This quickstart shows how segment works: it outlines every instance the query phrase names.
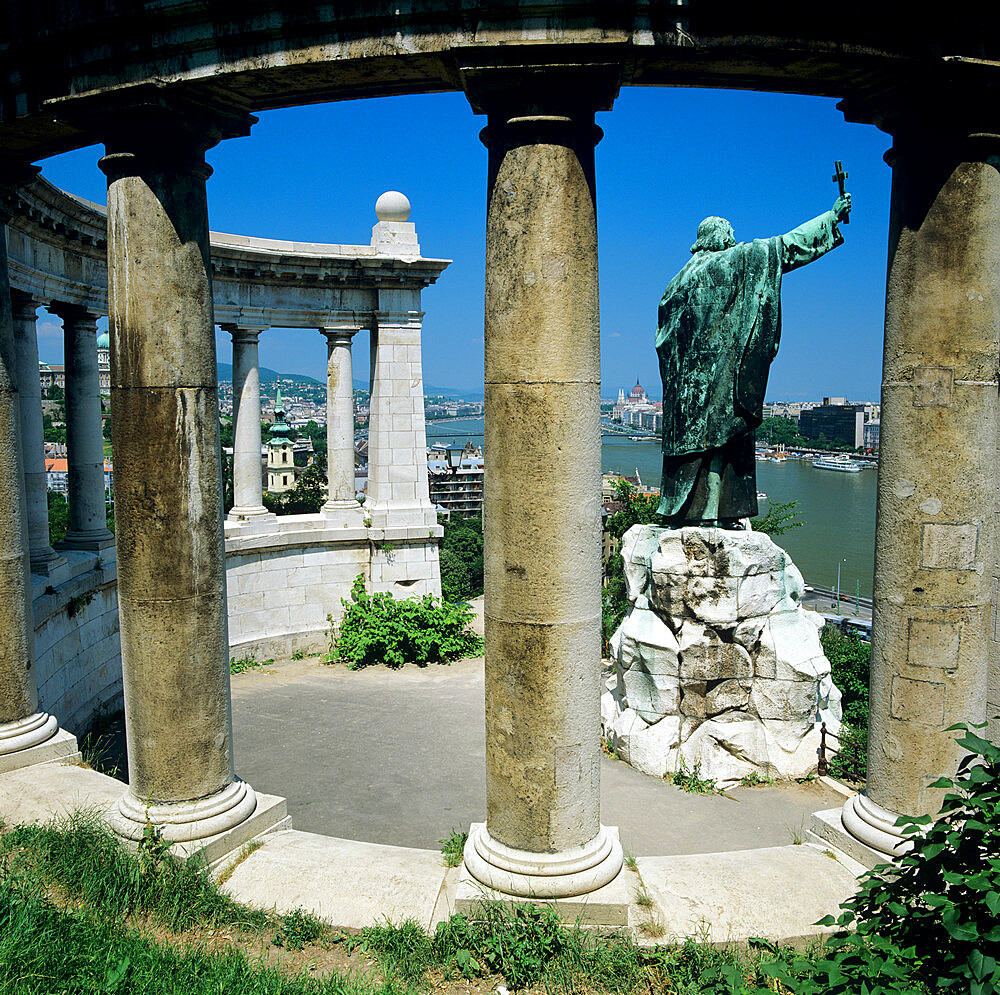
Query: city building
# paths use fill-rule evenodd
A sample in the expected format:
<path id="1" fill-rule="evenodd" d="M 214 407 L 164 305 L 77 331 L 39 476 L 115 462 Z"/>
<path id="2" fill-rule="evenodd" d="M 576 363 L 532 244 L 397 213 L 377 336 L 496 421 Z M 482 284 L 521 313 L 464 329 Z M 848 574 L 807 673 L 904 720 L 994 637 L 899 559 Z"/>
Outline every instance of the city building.
<path id="1" fill-rule="evenodd" d="M 662 402 L 653 402 L 637 379 L 636 383 L 627 397 L 623 389 L 619 390 L 618 399 L 612 409 L 612 421 L 625 425 L 657 432 L 662 430 Z"/>
<path id="2" fill-rule="evenodd" d="M 108 332 L 104 330 L 97 338 L 98 375 L 100 394 L 110 396 L 110 340 Z"/>
<path id="3" fill-rule="evenodd" d="M 460 455 L 458 467 L 451 467 L 446 446 L 435 446 L 428 448 L 428 482 L 431 502 L 450 515 L 469 516 L 482 514 L 485 467 L 482 451 L 468 443 Z"/>
<path id="4" fill-rule="evenodd" d="M 65 389 L 65 366 L 61 364 L 49 364 L 39 363 L 39 368 L 40 386 L 43 394 L 55 385 L 61 389 Z"/>
<path id="5" fill-rule="evenodd" d="M 841 444 L 855 448 L 861 448 L 864 444 L 865 405 L 861 404 L 848 404 L 845 398 L 824 398 L 824 404 L 807 410 L 802 410 L 799 419 L 799 434 L 808 441 L 824 441 Z"/>
<path id="6" fill-rule="evenodd" d="M 874 451 L 879 448 L 880 420 L 878 417 L 864 424 L 864 449 Z"/>

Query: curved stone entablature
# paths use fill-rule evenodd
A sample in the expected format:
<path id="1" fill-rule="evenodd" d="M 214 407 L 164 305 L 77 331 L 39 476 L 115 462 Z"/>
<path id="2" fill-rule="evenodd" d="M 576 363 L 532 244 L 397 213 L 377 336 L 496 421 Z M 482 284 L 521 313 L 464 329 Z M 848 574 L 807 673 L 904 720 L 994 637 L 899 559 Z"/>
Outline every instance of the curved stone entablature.
<path id="1" fill-rule="evenodd" d="M 372 327 L 372 315 L 380 309 L 379 290 L 420 289 L 434 282 L 450 261 L 422 258 L 407 245 L 396 247 L 374 240 L 377 244 L 353 245 L 296 242 L 210 232 L 215 322 L 246 327 L 301 327 L 314 329 L 328 324 L 332 316 L 357 317 L 360 327 Z M 4 205 L 13 218 L 8 225 L 8 250 L 11 287 L 45 303 L 56 300 L 107 314 L 107 210 L 61 190 L 40 177 L 4 197 Z"/>
<path id="2" fill-rule="evenodd" d="M 92 142 L 102 114 L 124 104 L 146 84 L 165 84 L 200 102 L 219 102 L 251 111 L 350 98 L 469 89 L 469 79 L 497 69 L 586 69 L 600 71 L 616 85 L 694 85 L 846 96 L 915 81 L 930 86 L 963 79 L 978 87 L 997 78 L 1000 43 L 979 8 L 956 4 L 926 24 L 856 4 L 839 9 L 837 17 L 801 4 L 767 7 L 692 1 L 683 5 L 648 0 L 511 4 L 404 0 L 394 2 L 296 3 L 294 11 L 276 0 L 262 0 L 233 8 L 166 0 L 141 8 L 122 0 L 93 5 L 66 0 L 41 5 L 25 0 L 10 0 L 0 13 L 0 37 L 9 40 L 0 55 L 0 148 L 25 163 Z"/>

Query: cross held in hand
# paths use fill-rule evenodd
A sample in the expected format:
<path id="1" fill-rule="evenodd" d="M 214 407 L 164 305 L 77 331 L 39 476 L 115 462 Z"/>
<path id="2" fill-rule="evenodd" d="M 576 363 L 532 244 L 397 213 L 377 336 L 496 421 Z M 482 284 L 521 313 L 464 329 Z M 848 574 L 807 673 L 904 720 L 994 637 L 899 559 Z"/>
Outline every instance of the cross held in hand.
<path id="1" fill-rule="evenodd" d="M 835 163 L 835 172 L 831 179 L 838 183 L 840 196 L 843 197 L 845 194 L 845 181 L 849 175 L 842 167 L 842 161 L 838 160 Z M 849 223 L 849 216 L 843 219 L 844 224 Z"/>

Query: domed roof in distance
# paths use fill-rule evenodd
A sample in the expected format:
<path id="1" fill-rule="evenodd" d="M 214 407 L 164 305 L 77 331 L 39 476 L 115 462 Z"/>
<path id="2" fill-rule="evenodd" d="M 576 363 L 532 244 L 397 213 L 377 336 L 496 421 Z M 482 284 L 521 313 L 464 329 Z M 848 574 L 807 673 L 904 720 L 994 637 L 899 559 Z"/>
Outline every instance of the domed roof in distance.
<path id="1" fill-rule="evenodd" d="M 110 349 L 110 339 L 108 331 L 102 331 L 97 338 L 97 349 Z"/>

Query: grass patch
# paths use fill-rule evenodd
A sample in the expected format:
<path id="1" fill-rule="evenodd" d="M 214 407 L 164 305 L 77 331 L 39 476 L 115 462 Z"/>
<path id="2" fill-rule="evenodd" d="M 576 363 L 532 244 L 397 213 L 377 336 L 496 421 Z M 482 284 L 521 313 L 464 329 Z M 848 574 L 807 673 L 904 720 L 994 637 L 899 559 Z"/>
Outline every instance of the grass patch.
<path id="1" fill-rule="evenodd" d="M 758 772 L 754 770 L 741 778 L 739 783 L 741 787 L 771 786 L 775 784 L 775 780 L 770 774 L 762 775 Z"/>
<path id="2" fill-rule="evenodd" d="M 692 769 L 688 769 L 685 761 L 681 757 L 679 769 L 675 772 L 665 774 L 663 779 L 689 793 L 698 794 L 712 794 L 718 792 L 715 779 L 701 777 L 701 766 L 700 761 L 696 761 Z"/>
<path id="3" fill-rule="evenodd" d="M 455 867 L 461 864 L 469 833 L 452 829 L 450 835 L 437 841 L 440 843 L 445 865 L 449 867 Z"/>
<path id="4" fill-rule="evenodd" d="M 231 675 L 238 674 L 246 671 L 272 665 L 274 662 L 273 657 L 262 661 L 258 660 L 254 654 L 249 653 L 239 658 L 230 658 L 230 671 Z"/>

